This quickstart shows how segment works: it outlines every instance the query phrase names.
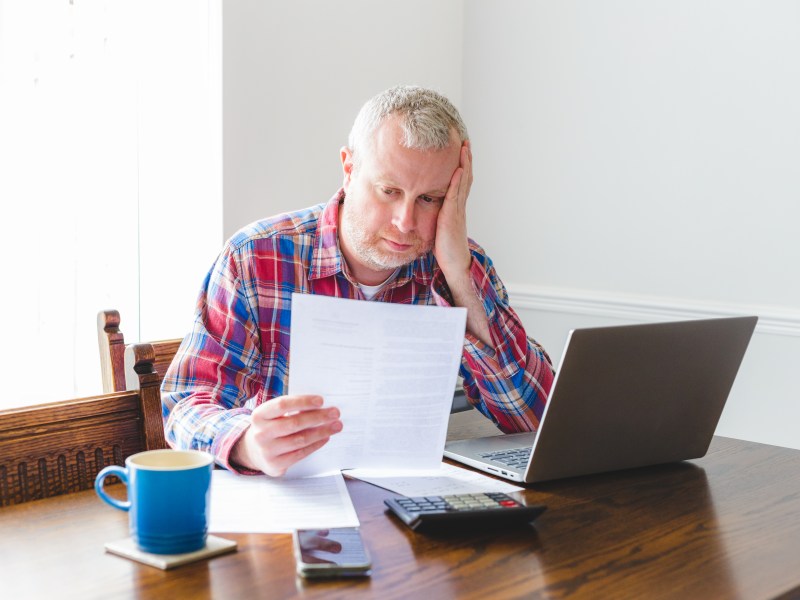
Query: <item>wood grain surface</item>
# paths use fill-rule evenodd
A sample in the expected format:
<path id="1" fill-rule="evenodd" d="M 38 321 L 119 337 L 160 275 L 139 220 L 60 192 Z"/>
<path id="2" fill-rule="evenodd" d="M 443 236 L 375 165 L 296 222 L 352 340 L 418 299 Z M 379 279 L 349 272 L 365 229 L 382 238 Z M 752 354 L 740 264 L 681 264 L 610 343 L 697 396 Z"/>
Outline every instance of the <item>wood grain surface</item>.
<path id="1" fill-rule="evenodd" d="M 238 541 L 238 552 L 165 572 L 104 553 L 102 543 L 127 536 L 127 515 L 103 505 L 92 490 L 0 509 L 0 550 L 4 597 L 115 598 L 421 598 L 435 600 L 446 598 L 771 598 L 800 596 L 800 451 L 716 437 L 706 457 L 685 463 L 538 484 L 514 495 L 528 502 L 549 506 L 534 524 L 496 531 L 467 528 L 430 536 L 412 532 L 384 510 L 383 499 L 392 493 L 359 481 L 347 481 L 374 564 L 371 579 L 308 582 L 296 577 L 290 535 L 220 534 Z M 464 434 L 471 418 L 478 434 L 487 430 L 473 410 L 457 418 Z"/>

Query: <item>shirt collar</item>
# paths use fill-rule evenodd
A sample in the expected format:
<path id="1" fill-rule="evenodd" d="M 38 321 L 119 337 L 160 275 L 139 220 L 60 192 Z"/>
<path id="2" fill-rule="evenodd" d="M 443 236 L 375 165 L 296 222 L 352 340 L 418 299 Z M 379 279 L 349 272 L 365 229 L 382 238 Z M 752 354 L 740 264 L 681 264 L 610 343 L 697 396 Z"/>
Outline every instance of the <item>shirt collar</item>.
<path id="1" fill-rule="evenodd" d="M 346 264 L 338 244 L 338 222 L 339 208 L 345 200 L 345 191 L 341 187 L 325 206 L 319 218 L 316 241 L 313 250 L 309 275 L 309 279 L 317 279 L 332 276 L 345 270 Z M 396 279 L 389 285 L 393 287 L 404 285 L 412 278 L 422 285 L 430 285 L 435 267 L 435 259 L 431 251 L 401 268 Z"/>

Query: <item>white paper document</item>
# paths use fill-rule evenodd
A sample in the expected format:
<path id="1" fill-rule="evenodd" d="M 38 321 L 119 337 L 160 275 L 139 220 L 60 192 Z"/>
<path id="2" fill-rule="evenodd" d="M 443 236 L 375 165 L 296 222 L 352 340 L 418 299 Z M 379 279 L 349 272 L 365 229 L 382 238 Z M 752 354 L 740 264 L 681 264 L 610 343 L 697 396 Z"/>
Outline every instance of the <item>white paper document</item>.
<path id="1" fill-rule="evenodd" d="M 416 471 L 389 473 L 383 470 L 359 469 L 344 471 L 346 475 L 403 495 L 412 497 L 419 496 L 438 496 L 452 494 L 459 494 L 493 492 L 509 492 L 522 490 L 524 488 L 486 476 L 476 472 L 442 463 L 439 469 L 427 471 Z"/>
<path id="2" fill-rule="evenodd" d="M 212 476 L 209 531 L 216 533 L 254 532 L 261 533 L 288 533 L 294 529 L 315 528 L 355 527 L 360 524 L 341 474 L 299 479 L 272 478 L 265 476 L 254 476 L 240 475 L 224 470 L 214 470 Z"/>
<path id="3" fill-rule="evenodd" d="M 339 408 L 343 427 L 324 447 L 289 469 L 287 476 L 299 477 L 351 468 L 410 469 L 437 469 L 441 461 L 457 375 L 462 353 L 467 309 L 371 302 L 295 293 L 292 297 L 289 394 L 320 394 L 327 405 Z"/>

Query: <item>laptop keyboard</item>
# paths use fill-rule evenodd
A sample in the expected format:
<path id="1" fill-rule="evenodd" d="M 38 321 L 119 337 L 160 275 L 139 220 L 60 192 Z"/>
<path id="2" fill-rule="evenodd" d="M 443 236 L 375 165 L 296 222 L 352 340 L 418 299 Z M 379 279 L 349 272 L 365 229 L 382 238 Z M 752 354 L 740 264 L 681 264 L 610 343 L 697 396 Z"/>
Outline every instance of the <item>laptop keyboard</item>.
<path id="1" fill-rule="evenodd" d="M 508 450 L 497 451 L 481 454 L 480 457 L 498 463 L 511 468 L 524 469 L 527 465 L 532 449 L 532 447 L 524 447 Z"/>

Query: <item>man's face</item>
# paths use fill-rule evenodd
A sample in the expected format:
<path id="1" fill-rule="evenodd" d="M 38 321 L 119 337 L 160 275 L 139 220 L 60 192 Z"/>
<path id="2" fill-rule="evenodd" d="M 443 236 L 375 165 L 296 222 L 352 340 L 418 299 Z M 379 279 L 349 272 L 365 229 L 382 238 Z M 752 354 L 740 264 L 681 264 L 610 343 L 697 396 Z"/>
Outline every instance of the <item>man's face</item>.
<path id="1" fill-rule="evenodd" d="M 452 176 L 459 164 L 461 143 L 454 132 L 450 144 L 447 148 L 437 151 L 424 151 L 408 149 L 401 145 L 402 133 L 396 117 L 389 117 L 376 132 L 372 143 L 358 149 L 357 165 L 353 163 L 354 158 L 349 149 L 342 149 L 342 157 L 346 198 L 340 210 L 340 246 L 352 274 L 359 283 L 373 286 L 381 283 L 398 267 L 411 262 L 432 249 L 436 232 L 437 218 Z"/>

